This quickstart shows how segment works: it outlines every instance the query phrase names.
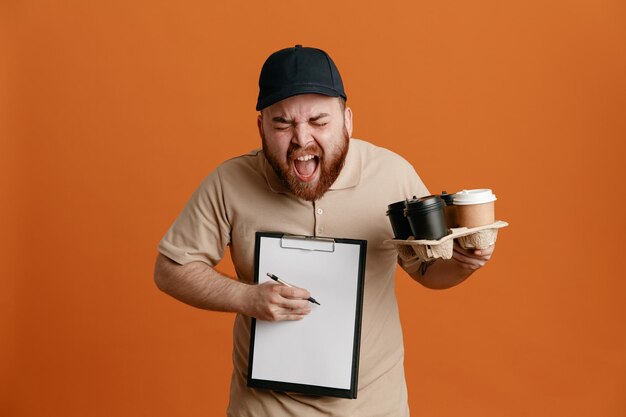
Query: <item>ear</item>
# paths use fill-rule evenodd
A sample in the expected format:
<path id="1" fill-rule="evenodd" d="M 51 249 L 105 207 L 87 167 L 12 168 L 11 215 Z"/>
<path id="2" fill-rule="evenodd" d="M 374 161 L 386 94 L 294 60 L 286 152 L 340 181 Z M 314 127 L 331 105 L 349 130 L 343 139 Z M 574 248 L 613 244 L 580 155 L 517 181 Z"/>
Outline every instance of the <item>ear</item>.
<path id="1" fill-rule="evenodd" d="M 350 107 L 345 107 L 344 114 L 344 119 L 345 127 L 348 133 L 350 138 L 352 137 L 353 123 L 353 115 Z"/>
<path id="2" fill-rule="evenodd" d="M 257 125 L 259 133 L 261 138 L 264 136 L 263 127 L 263 117 L 262 113 L 259 113 L 257 120 Z"/>

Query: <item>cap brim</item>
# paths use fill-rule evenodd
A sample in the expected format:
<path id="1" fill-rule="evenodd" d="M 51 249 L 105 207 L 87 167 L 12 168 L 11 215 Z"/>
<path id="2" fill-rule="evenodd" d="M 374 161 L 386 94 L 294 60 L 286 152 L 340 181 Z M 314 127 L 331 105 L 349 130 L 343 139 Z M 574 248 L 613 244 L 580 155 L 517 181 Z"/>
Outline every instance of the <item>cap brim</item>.
<path id="1" fill-rule="evenodd" d="M 337 97 L 341 96 L 347 98 L 337 90 L 324 86 L 308 84 L 302 85 L 293 85 L 286 87 L 275 93 L 265 96 L 262 100 L 258 100 L 256 107 L 257 111 L 261 110 L 284 99 L 297 95 L 304 94 L 319 94 L 333 97 Z"/>

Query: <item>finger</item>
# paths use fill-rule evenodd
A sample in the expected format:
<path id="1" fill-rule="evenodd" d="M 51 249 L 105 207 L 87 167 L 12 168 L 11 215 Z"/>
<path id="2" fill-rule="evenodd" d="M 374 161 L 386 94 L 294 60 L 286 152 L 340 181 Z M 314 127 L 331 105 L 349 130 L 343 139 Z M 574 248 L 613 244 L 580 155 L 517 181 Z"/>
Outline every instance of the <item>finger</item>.
<path id="1" fill-rule="evenodd" d="M 483 266 L 487 262 L 479 258 L 474 258 L 457 251 L 453 251 L 453 255 L 452 258 L 463 266 L 472 269 L 477 269 Z"/>
<path id="2" fill-rule="evenodd" d="M 474 255 L 480 256 L 484 258 L 489 259 L 493 253 L 495 248 L 495 247 L 494 243 L 487 248 L 474 250 Z"/>
<path id="3" fill-rule="evenodd" d="M 310 296 L 310 292 L 304 289 L 297 287 L 292 287 L 280 286 L 279 293 L 282 297 L 293 299 L 298 299 L 303 300 L 301 299 L 307 300 Z"/>
<path id="4" fill-rule="evenodd" d="M 461 249 L 453 248 L 453 256 L 455 256 L 459 259 L 464 259 L 462 260 L 470 261 L 478 259 L 480 259 L 480 257 L 475 256 L 473 252 L 474 251 L 470 251 Z"/>
<path id="5" fill-rule="evenodd" d="M 488 260 L 491 258 L 491 254 L 487 255 L 482 255 L 482 254 L 481 250 L 476 250 L 471 254 L 469 256 L 476 259 Z"/>
<path id="6" fill-rule="evenodd" d="M 307 307 L 293 309 L 285 308 L 280 308 L 275 311 L 274 315 L 278 321 L 286 318 L 284 317 L 290 317 L 289 320 L 293 320 L 297 318 L 297 316 L 303 317 L 307 315 L 311 312 L 311 308 L 307 306 Z"/>
<path id="7" fill-rule="evenodd" d="M 290 312 L 310 310 L 309 301 L 307 300 L 295 299 L 281 298 L 274 303 L 281 308 L 289 311 Z"/>
<path id="8" fill-rule="evenodd" d="M 260 314 L 259 318 L 270 321 L 277 321 L 286 319 L 287 316 L 294 316 L 288 319 L 294 319 L 295 316 L 300 316 L 304 317 L 311 312 L 311 308 L 307 305 L 303 307 L 299 305 L 297 308 L 293 308 L 283 307 L 275 302 L 277 300 L 273 300 L 264 308 L 264 312 Z"/>
<path id="9" fill-rule="evenodd" d="M 489 248 L 485 249 L 463 249 L 455 240 L 453 250 L 465 256 L 474 259 L 486 260 L 485 261 L 489 260 L 493 251 L 493 245 Z"/>

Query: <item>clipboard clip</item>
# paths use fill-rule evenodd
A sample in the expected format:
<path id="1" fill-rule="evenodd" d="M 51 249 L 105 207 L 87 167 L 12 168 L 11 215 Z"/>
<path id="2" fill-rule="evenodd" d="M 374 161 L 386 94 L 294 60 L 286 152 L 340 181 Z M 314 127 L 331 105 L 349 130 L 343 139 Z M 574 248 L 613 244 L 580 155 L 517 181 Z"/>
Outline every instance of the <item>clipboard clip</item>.
<path id="1" fill-rule="evenodd" d="M 280 242 L 281 248 L 299 249 L 315 251 L 334 252 L 335 239 L 329 238 L 322 238 L 306 236 L 292 235 L 283 235 Z"/>

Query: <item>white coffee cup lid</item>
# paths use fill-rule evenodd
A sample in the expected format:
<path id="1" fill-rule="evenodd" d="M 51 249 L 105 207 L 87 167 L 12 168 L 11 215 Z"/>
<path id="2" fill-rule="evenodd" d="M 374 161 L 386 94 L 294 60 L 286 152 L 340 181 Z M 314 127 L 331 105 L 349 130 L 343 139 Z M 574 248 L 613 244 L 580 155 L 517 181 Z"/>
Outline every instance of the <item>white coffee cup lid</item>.
<path id="1" fill-rule="evenodd" d="M 473 189 L 471 190 L 463 190 L 458 192 L 454 194 L 453 201 L 453 205 L 467 205 L 480 204 L 492 202 L 497 200 L 496 196 L 493 194 L 491 189 Z"/>

